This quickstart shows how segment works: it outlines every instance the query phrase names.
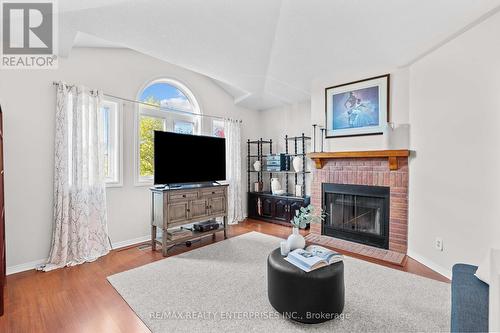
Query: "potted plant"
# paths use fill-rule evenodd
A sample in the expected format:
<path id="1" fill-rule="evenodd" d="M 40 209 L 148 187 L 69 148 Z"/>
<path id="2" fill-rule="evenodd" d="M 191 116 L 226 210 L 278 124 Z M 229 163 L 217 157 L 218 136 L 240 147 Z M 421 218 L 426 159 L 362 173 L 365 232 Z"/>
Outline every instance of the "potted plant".
<path id="1" fill-rule="evenodd" d="M 296 249 L 305 247 L 305 240 L 303 236 L 299 233 L 299 229 L 304 229 L 308 224 L 313 223 L 318 223 L 324 220 L 325 214 L 320 210 L 319 214 L 314 214 L 315 207 L 311 205 L 306 206 L 308 207 L 301 207 L 300 210 L 297 210 L 295 216 L 290 222 L 293 226 L 293 230 L 292 234 L 288 237 L 287 242 L 288 246 L 291 252 Z"/>

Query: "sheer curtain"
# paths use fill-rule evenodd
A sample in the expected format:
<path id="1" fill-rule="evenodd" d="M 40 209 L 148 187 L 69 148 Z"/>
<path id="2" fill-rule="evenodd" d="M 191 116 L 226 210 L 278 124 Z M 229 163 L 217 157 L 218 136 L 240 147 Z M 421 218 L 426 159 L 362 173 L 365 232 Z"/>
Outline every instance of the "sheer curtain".
<path id="1" fill-rule="evenodd" d="M 224 132 L 226 140 L 226 169 L 227 181 L 229 182 L 228 195 L 228 224 L 235 224 L 242 220 L 243 220 L 242 197 L 241 157 L 241 125 L 239 120 L 225 119 L 224 124 Z"/>
<path id="2" fill-rule="evenodd" d="M 99 93 L 94 93 L 83 87 L 68 86 L 62 82 L 57 86 L 56 107 L 54 192 L 54 219 L 52 243 L 48 263 L 42 268 L 45 272 L 60 267 L 76 265 L 85 262 L 93 261 L 109 252 L 110 248 L 107 229 L 106 198 L 103 162 L 104 164 L 103 145 L 104 140 L 103 121 L 99 111 L 101 97 Z"/>

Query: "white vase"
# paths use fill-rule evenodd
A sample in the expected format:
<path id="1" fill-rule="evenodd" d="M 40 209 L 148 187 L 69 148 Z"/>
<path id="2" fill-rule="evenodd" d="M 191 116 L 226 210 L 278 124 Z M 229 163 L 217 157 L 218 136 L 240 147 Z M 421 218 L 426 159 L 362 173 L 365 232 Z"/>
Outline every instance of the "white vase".
<path id="1" fill-rule="evenodd" d="M 260 171 L 261 169 L 261 163 L 258 159 L 253 165 L 255 171 Z"/>
<path id="2" fill-rule="evenodd" d="M 295 227 L 293 227 L 293 231 L 291 235 L 288 237 L 287 242 L 290 251 L 301 248 L 303 249 L 305 246 L 305 240 L 303 236 L 299 233 L 299 228 Z"/>
<path id="3" fill-rule="evenodd" d="M 272 194 L 274 194 L 279 191 L 281 190 L 281 185 L 278 179 L 279 178 L 271 178 L 271 190 Z"/>
<path id="4" fill-rule="evenodd" d="M 304 164 L 303 163 L 303 159 L 301 157 L 297 156 L 295 156 L 292 161 L 293 167 L 296 173 L 297 172 L 301 172 L 303 169 Z"/>

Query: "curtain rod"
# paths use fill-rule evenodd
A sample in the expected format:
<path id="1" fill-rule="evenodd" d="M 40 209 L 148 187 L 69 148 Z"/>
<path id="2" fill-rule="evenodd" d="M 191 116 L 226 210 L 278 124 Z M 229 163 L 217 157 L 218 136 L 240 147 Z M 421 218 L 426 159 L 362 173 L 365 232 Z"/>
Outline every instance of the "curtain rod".
<path id="1" fill-rule="evenodd" d="M 180 110 L 173 108 L 168 108 L 140 101 L 130 99 L 117 96 L 105 93 L 103 93 L 104 96 L 125 101 L 136 104 L 141 104 L 146 106 L 155 108 L 161 110 L 162 110 L 179 113 L 187 115 L 212 118 L 222 120 L 229 119 L 231 118 L 226 118 L 218 116 L 201 114 L 186 111 Z M 59 86 L 60 83 L 56 81 L 52 81 L 54 86 Z M 236 120 L 241 123 L 242 123 L 242 120 Z M 71 86 L 75 86 L 73 85 L 68 85 Z"/>

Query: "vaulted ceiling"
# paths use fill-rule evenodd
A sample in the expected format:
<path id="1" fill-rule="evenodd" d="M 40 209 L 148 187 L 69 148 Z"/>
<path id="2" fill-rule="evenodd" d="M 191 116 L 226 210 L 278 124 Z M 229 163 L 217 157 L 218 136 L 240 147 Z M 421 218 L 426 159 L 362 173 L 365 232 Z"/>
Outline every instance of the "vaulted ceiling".
<path id="1" fill-rule="evenodd" d="M 203 74 L 211 78 L 233 96 L 236 104 L 255 109 L 262 109 L 307 100 L 310 96 L 311 81 L 318 78 L 331 77 L 350 68 L 385 68 L 389 70 L 406 65 L 472 24 L 499 10 L 500 0 L 133 0 L 59 0 L 59 49 L 62 56 L 68 55 L 73 46 L 127 47 Z"/>

